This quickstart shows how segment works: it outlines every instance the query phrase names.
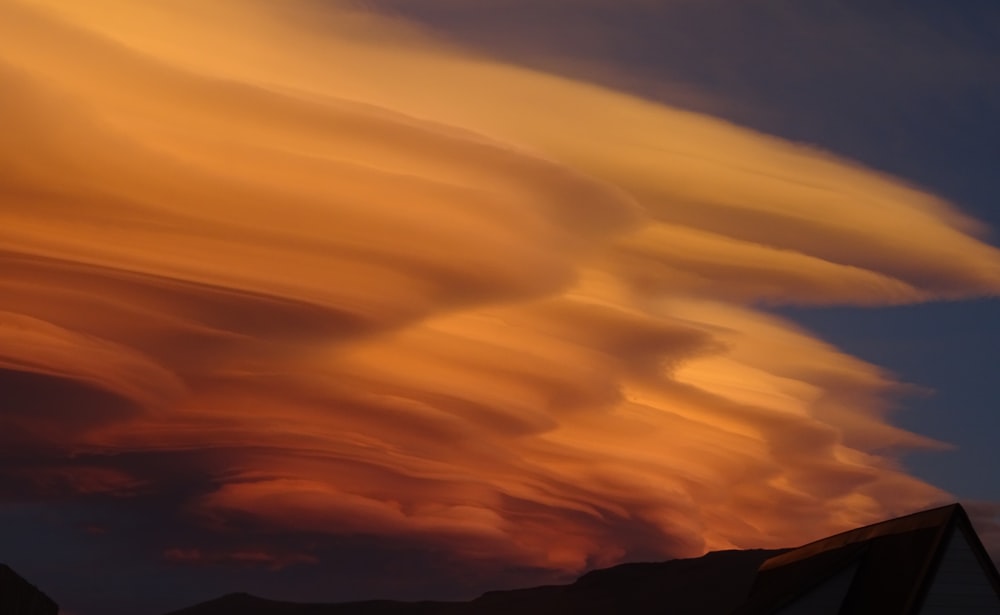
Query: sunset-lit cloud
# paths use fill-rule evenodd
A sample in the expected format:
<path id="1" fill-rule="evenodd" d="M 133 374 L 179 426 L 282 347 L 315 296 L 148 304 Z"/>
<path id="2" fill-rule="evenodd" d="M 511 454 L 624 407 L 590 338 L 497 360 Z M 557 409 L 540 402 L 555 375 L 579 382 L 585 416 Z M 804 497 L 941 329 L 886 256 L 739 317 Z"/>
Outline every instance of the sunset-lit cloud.
<path id="1" fill-rule="evenodd" d="M 11 454 L 0 453 L 0 473 L 38 495 L 129 498 L 156 492 L 166 473 L 143 464 L 144 455 L 175 455 L 173 478 L 200 486 L 171 505 L 194 527 L 225 534 L 246 523 L 275 532 L 377 536 L 441 550 L 462 561 L 573 571 L 628 559 L 700 554 L 707 549 L 786 546 L 943 500 L 947 494 L 906 474 L 897 461 L 904 451 L 944 446 L 891 425 L 888 414 L 905 385 L 762 309 L 772 305 L 890 305 L 1000 293 L 1000 251 L 981 240 L 984 229 L 933 195 L 824 153 L 599 87 L 498 63 L 431 40 L 408 24 L 331 3 L 1 0 L 0 5 L 0 113 L 6 125 L 0 144 L 0 376 L 9 395 L 0 419 Z M 188 541 L 161 545 L 158 556 L 172 563 L 285 566 L 317 562 L 315 555 L 268 550 L 259 536 L 244 548 L 210 549 Z"/>

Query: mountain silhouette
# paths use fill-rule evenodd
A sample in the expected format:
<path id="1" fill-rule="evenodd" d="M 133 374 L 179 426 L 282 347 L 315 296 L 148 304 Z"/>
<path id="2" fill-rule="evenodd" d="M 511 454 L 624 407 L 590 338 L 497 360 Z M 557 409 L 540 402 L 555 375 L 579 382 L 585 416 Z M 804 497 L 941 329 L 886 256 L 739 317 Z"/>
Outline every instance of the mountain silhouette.
<path id="1" fill-rule="evenodd" d="M 244 593 L 232 594 L 166 614 L 173 615 L 393 615 L 525 615 L 630 613 L 636 615 L 662 613 L 666 604 L 673 615 L 703 615 L 728 614 L 741 605 L 748 595 L 758 568 L 765 560 L 788 550 L 729 550 L 710 553 L 699 558 L 674 560 L 658 563 L 630 563 L 586 573 L 571 584 L 488 592 L 473 600 L 465 602 L 424 601 L 406 602 L 383 600 L 327 604 L 304 604 L 269 600 Z"/>

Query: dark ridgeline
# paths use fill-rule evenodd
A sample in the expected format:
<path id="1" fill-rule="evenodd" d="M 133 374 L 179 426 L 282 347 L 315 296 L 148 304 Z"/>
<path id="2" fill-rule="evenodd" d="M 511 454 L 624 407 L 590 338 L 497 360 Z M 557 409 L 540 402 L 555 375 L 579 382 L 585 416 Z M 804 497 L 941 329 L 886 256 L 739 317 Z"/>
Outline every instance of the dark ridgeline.
<path id="1" fill-rule="evenodd" d="M 673 560 L 660 563 L 630 563 L 587 573 L 571 584 L 489 592 L 469 602 L 402 602 L 385 600 L 334 604 L 304 604 L 273 601 L 242 593 L 230 595 L 173 612 L 167 615 L 502 615 L 592 615 L 618 613 L 633 615 L 772 615 L 850 614 L 855 615 L 983 615 L 1000 613 L 1000 576 L 963 508 L 958 503 L 850 530 L 794 549 L 713 552 L 699 558 Z M 6 566 L 0 563 L 0 615 L 58 615 L 58 604 Z"/>
<path id="2" fill-rule="evenodd" d="M 954 504 L 847 531 L 794 549 L 713 552 L 699 558 L 653 563 L 626 564 L 585 574 L 572 584 L 506 591 L 489 592 L 470 602 L 413 602 L 375 601 L 333 604 L 301 604 L 272 601 L 245 594 L 232 594 L 167 615 L 546 615 L 595 615 L 599 614 L 660 615 L 808 615 L 844 613 L 855 615 L 983 615 L 1000 613 L 1000 576 L 961 506 Z"/>
<path id="3" fill-rule="evenodd" d="M 233 594 L 174 612 L 169 615 L 344 615 L 541 615 L 575 614 L 590 615 L 618 613 L 662 615 L 666 606 L 669 613 L 679 615 L 701 615 L 728 614 L 742 604 L 748 594 L 758 568 L 768 558 L 785 552 L 784 549 L 712 552 L 700 558 L 676 560 L 659 563 L 631 563 L 587 573 L 571 584 L 489 592 L 469 602 L 415 602 L 373 601 L 333 604 L 301 604 L 272 601 L 245 594 Z"/>
<path id="4" fill-rule="evenodd" d="M 21 577 L 6 565 L 0 563 L 0 615 L 57 615 L 59 610 L 58 605 L 37 588 Z"/>

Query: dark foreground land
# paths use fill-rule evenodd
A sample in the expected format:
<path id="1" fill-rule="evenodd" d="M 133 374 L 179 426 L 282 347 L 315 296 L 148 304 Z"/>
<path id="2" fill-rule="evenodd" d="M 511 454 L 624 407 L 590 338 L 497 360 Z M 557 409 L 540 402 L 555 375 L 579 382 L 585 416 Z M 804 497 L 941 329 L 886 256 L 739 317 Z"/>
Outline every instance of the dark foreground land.
<path id="1" fill-rule="evenodd" d="M 572 584 L 489 592 L 469 602 L 418 602 L 372 601 L 332 604 L 304 604 L 273 601 L 243 593 L 230 595 L 166 614 L 173 615 L 490 615 L 498 614 L 543 615 L 566 613 L 585 615 L 601 613 L 661 614 L 667 604 L 674 615 L 706 615 L 731 613 L 746 599 L 758 568 L 767 559 L 784 550 L 715 551 L 697 559 L 672 560 L 667 562 L 626 564 L 585 574 Z"/>

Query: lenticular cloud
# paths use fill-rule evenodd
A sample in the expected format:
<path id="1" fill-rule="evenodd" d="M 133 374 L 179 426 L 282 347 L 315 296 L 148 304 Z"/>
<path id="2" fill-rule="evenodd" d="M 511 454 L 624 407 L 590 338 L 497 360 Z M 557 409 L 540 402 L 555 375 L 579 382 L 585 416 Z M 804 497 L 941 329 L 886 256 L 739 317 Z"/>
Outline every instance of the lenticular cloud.
<path id="1" fill-rule="evenodd" d="M 893 458 L 900 451 L 940 444 L 890 425 L 885 413 L 902 387 L 881 371 L 760 310 L 762 305 L 885 305 L 997 293 L 1000 288 L 1000 252 L 977 239 L 977 225 L 931 195 L 851 164 L 704 116 L 661 106 L 597 87 L 494 62 L 430 40 L 405 23 L 342 7 L 304 2 L 1 0 L 0 10 L 0 314 L 0 378 L 9 395 L 0 418 L 0 472 L 39 496 L 87 494 L 127 502 L 155 493 L 162 476 L 143 473 L 142 456 L 168 453 L 186 461 L 174 470 L 208 477 L 205 488 L 175 505 L 190 523 L 212 529 L 232 518 L 281 531 L 382 536 L 442 550 L 461 560 L 574 570 L 630 558 L 687 555 L 724 547 L 784 546 L 933 502 L 946 494 L 901 472 Z M 197 545 L 164 545 L 173 562 L 197 559 Z"/>

